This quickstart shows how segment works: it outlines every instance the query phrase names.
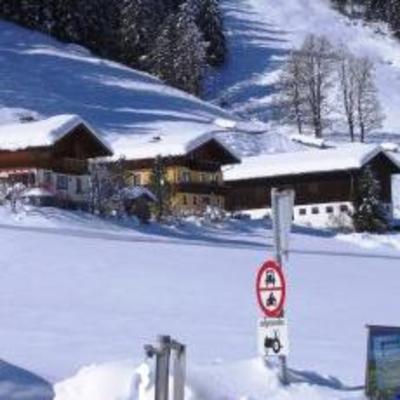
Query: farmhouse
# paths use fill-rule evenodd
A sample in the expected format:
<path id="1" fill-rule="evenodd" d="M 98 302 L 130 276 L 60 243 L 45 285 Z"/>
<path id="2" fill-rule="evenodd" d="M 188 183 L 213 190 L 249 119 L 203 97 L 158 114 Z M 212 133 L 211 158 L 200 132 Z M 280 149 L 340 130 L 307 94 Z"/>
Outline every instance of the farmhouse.
<path id="1" fill-rule="evenodd" d="M 224 172 L 225 180 L 229 186 L 229 194 L 227 198 L 227 208 L 232 211 L 270 208 L 270 192 L 273 187 L 282 188 L 293 188 L 296 194 L 294 216 L 295 222 L 320 226 L 332 225 L 346 221 L 353 208 L 353 202 L 357 198 L 358 181 L 362 168 L 370 165 L 381 185 L 381 199 L 385 204 L 388 212 L 392 212 L 392 175 L 400 173 L 400 166 L 390 153 L 384 151 L 380 146 L 360 144 L 347 144 L 339 147 L 250 157 L 242 160 L 242 164 L 228 168 Z"/>
<path id="2" fill-rule="evenodd" d="M 174 210 L 193 212 L 201 212 L 209 205 L 223 208 L 225 204 L 226 187 L 223 182 L 222 165 L 235 164 L 240 162 L 239 158 L 222 142 L 214 134 L 197 134 L 183 134 L 153 135 L 141 135 L 135 138 L 130 137 L 122 138 L 114 143 L 116 153 L 123 156 L 125 168 L 129 171 L 130 185 L 149 186 L 157 157 L 161 158 L 165 173 L 171 192 L 171 205 Z"/>
<path id="3" fill-rule="evenodd" d="M 55 200 L 67 206 L 78 205 L 83 205 L 87 202 L 89 182 L 89 159 L 100 157 L 111 156 L 112 151 L 100 136 L 84 121 L 76 115 L 61 115 L 38 121 L 0 126 L 0 181 L 4 183 L 22 183 L 29 188 L 39 188 L 43 190 L 30 191 L 31 196 L 44 193 L 48 200 L 52 195 Z"/>

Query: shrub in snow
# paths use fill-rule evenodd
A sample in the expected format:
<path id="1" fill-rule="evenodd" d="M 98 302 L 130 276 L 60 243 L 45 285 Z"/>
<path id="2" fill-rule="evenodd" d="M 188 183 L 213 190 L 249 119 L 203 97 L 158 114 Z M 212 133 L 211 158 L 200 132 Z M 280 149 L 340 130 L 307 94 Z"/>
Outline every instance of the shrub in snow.
<path id="1" fill-rule="evenodd" d="M 207 206 L 206 210 L 204 212 L 203 216 L 206 221 L 211 222 L 220 222 L 226 219 L 226 214 L 223 209 L 213 206 Z"/>
<path id="2" fill-rule="evenodd" d="M 350 212 L 346 213 L 342 213 L 339 215 L 331 215 L 328 219 L 328 228 L 330 228 L 343 233 L 349 233 L 352 231 L 353 227 L 352 217 L 350 213 Z"/>
<path id="3" fill-rule="evenodd" d="M 162 157 L 158 156 L 156 158 L 151 172 L 149 188 L 152 193 L 154 193 L 156 200 L 152 208 L 158 222 L 162 220 L 171 213 L 171 187 L 168 181 L 165 166 Z"/>
<path id="4" fill-rule="evenodd" d="M 141 224 L 148 224 L 151 218 L 151 204 L 154 204 L 157 200 L 155 196 L 147 188 L 140 186 L 130 186 L 132 187 L 127 187 L 122 190 L 120 195 L 122 201 L 124 205 L 125 213 L 130 216 L 135 216 Z"/>
<path id="5" fill-rule="evenodd" d="M 383 233 L 387 231 L 389 226 L 388 219 L 381 200 L 380 199 L 380 192 L 381 190 L 379 182 L 376 178 L 372 169 L 369 167 L 364 168 L 358 182 L 358 197 L 355 202 L 355 211 L 353 215 L 353 221 L 354 227 L 357 232 L 370 232 Z"/>
<path id="6" fill-rule="evenodd" d="M 8 197 L 10 201 L 11 209 L 13 213 L 17 213 L 21 208 L 22 202 L 22 195 L 24 192 L 26 188 L 24 184 L 20 183 L 16 183 L 9 188 Z"/>

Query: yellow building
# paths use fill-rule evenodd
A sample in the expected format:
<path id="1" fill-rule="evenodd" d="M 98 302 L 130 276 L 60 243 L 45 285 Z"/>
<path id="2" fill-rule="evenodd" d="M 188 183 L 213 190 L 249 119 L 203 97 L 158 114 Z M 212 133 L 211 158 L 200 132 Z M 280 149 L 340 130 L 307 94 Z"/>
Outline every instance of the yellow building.
<path id="1" fill-rule="evenodd" d="M 152 171 L 157 157 L 161 157 L 165 172 L 166 178 L 171 189 L 171 206 L 175 211 L 188 212 L 201 212 L 209 206 L 225 207 L 225 197 L 226 191 L 221 170 L 224 165 L 240 163 L 240 161 L 226 145 L 212 135 L 203 135 L 192 138 L 182 134 L 174 137 L 170 135 L 153 137 L 135 146 L 135 154 L 127 155 L 125 163 L 129 172 L 130 185 L 145 186 L 150 184 Z"/>

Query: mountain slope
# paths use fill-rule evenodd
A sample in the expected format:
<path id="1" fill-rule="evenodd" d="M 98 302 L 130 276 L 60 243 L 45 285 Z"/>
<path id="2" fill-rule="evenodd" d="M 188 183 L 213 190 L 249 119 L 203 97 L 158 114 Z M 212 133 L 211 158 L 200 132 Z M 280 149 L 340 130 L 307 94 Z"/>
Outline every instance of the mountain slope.
<path id="1" fill-rule="evenodd" d="M 79 114 L 104 134 L 111 144 L 125 135 L 135 135 L 169 133 L 201 133 L 213 131 L 221 132 L 240 154 L 250 148 L 252 152 L 273 147 L 283 150 L 293 145 L 281 137 L 259 136 L 254 150 L 252 133 L 263 131 L 265 126 L 241 120 L 232 114 L 198 99 L 181 91 L 167 86 L 152 76 L 94 56 L 84 48 L 74 45 L 64 44 L 42 34 L 30 31 L 0 20 L 0 123 L 8 123 L 28 114 L 38 117 L 69 113 Z"/>
<path id="2" fill-rule="evenodd" d="M 228 65 L 216 76 L 210 78 L 208 98 L 243 116 L 254 117 L 267 121 L 272 115 L 271 96 L 274 92 L 274 84 L 287 54 L 290 49 L 299 46 L 307 34 L 312 33 L 326 35 L 337 45 L 344 43 L 357 55 L 370 57 L 376 63 L 377 83 L 386 118 L 382 133 L 400 133 L 400 121 L 397 117 L 397 110 L 400 104 L 400 43 L 384 32 L 384 26 L 364 26 L 361 22 L 351 21 L 331 9 L 327 0 L 224 0 L 225 20 L 228 33 L 231 56 Z"/>
<path id="3" fill-rule="evenodd" d="M 217 108 L 206 104 L 193 97 L 164 85 L 158 80 L 147 74 L 134 71 L 118 64 L 97 58 L 81 47 L 62 44 L 44 35 L 25 30 L 3 21 L 0 25 L 0 64 L 1 84 L 0 101 L 4 106 L 31 109 L 43 114 L 78 113 L 108 133 L 116 132 L 120 133 L 134 126 L 139 133 L 150 130 L 148 122 L 184 122 L 207 125 L 218 117 L 228 117 L 228 114 Z"/>

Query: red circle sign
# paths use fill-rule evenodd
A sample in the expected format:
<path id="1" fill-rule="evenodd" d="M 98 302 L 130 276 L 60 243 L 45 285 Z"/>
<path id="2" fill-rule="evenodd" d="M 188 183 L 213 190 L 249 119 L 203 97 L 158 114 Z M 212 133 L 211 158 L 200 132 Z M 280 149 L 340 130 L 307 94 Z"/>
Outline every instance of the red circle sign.
<path id="1" fill-rule="evenodd" d="M 286 284 L 282 269 L 279 264 L 272 260 L 269 260 L 262 265 L 258 272 L 256 282 L 256 288 L 257 300 L 260 307 L 265 316 L 272 318 L 280 317 L 282 315 L 286 296 Z"/>

